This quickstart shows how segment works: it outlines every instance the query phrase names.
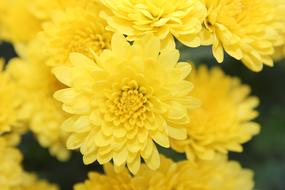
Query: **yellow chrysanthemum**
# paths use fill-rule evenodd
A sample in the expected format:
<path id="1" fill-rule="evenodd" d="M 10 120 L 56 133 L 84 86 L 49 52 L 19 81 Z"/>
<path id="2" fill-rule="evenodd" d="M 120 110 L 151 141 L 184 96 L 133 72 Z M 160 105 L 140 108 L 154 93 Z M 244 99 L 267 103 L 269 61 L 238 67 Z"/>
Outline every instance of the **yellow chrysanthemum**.
<path id="1" fill-rule="evenodd" d="M 229 151 L 241 152 L 242 150 L 241 144 L 248 141 L 259 132 L 259 125 L 251 120 L 255 119 L 258 114 L 259 113 L 253 109 L 260 103 L 256 97 L 249 96 L 250 92 L 250 88 L 248 86 L 240 84 L 239 79 L 226 76 L 220 69 L 216 68 L 209 71 L 207 68 L 203 66 L 193 72 L 189 78 L 194 83 L 195 87 L 191 94 L 201 100 L 202 104 L 200 108 L 191 112 L 191 124 L 186 126 L 188 134 L 187 139 L 182 141 L 172 140 L 172 147 L 179 152 L 186 152 L 187 157 L 192 160 L 196 158 L 208 160 L 213 159 L 216 152 L 225 154 Z"/>
<path id="2" fill-rule="evenodd" d="M 92 52 L 101 53 L 102 50 L 110 48 L 110 44 L 112 33 L 105 30 L 106 24 L 99 16 L 99 13 L 101 5 L 98 4 L 97 6 L 93 6 L 88 9 L 79 7 L 65 9 L 63 10 L 59 10 L 52 15 L 52 20 L 44 25 L 44 31 L 41 36 L 42 40 L 45 44 L 44 51 L 47 51 L 47 55 L 49 59 L 48 64 L 53 66 L 56 65 L 64 64 L 67 62 L 69 54 L 72 52 L 78 52 L 92 58 Z"/>
<path id="3" fill-rule="evenodd" d="M 25 51 L 19 51 L 22 58 L 13 59 L 8 66 L 8 72 L 12 75 L 18 90 L 17 96 L 23 103 L 21 107 L 18 119 L 28 124 L 30 128 L 36 135 L 41 145 L 50 149 L 51 154 L 57 156 L 58 159 L 65 160 L 69 157 L 69 152 L 65 147 L 66 139 L 66 135 L 60 128 L 61 123 L 67 118 L 67 114 L 63 112 L 60 105 L 53 97 L 54 92 L 62 88 L 62 86 L 55 78 L 52 74 L 49 67 L 48 68 L 36 53 L 38 49 L 37 43 L 33 43 L 30 45 L 25 47 Z"/>
<path id="4" fill-rule="evenodd" d="M 272 58 L 274 51 L 274 46 L 278 46 L 284 42 L 281 36 L 285 29 L 283 19 L 285 11 L 284 7 L 284 3 L 279 0 L 265 0 L 261 1 L 257 0 L 204 0 L 206 6 L 208 10 L 208 15 L 204 23 L 204 29 L 202 33 L 204 44 L 212 44 L 213 53 L 218 62 L 223 62 L 224 58 L 224 51 L 236 59 L 240 60 L 249 68 L 254 71 L 258 71 L 262 70 L 264 64 L 270 66 L 274 65 Z"/>
<path id="5" fill-rule="evenodd" d="M 202 23 L 206 16 L 206 8 L 200 0 L 179 0 L 181 1 L 173 0 L 100 0 L 109 10 L 100 15 L 107 21 L 109 26 L 107 28 L 112 31 L 118 32 L 127 35 L 130 40 L 134 40 L 139 37 L 151 33 L 162 40 L 163 46 L 174 45 L 173 35 L 175 37 L 183 43 L 189 46 L 194 47 L 200 45 L 200 41 L 198 35 L 202 27 Z"/>
<path id="6" fill-rule="evenodd" d="M 46 181 L 44 180 L 38 180 L 36 176 L 32 174 L 25 173 L 21 178 L 21 183 L 18 185 L 8 190 L 58 190 L 58 187 L 56 185 L 50 184 Z"/>
<path id="7" fill-rule="evenodd" d="M 8 42 L 17 43 L 26 43 L 30 41 L 41 29 L 41 23 L 31 12 L 29 8 L 31 4 L 31 0 L 0 0 L 0 39 L 10 41 Z"/>
<path id="8" fill-rule="evenodd" d="M 7 132 L 11 130 L 12 125 L 15 125 L 17 120 L 17 108 L 19 107 L 19 103 L 20 103 L 16 97 L 16 88 L 11 81 L 6 71 L 2 71 L 4 70 L 4 60 L 0 58 L 0 134 Z"/>
<path id="9" fill-rule="evenodd" d="M 174 49 L 160 50 L 160 40 L 150 35 L 135 41 L 133 46 L 127 42 L 123 35 L 115 34 L 112 40 L 112 49 L 104 51 L 97 59 L 97 64 L 82 54 L 74 53 L 70 56 L 71 65 L 57 67 L 54 72 L 59 80 L 69 87 L 56 93 L 55 98 L 64 103 L 63 108 L 67 113 L 74 114 L 62 125 L 65 131 L 71 133 L 67 143 L 68 149 L 80 149 L 86 165 L 97 160 L 102 164 L 113 160 L 116 167 L 127 165 L 132 172 L 136 173 L 140 166 L 141 156 L 150 168 L 155 169 L 159 167 L 159 155 L 154 142 L 164 147 L 169 147 L 169 137 L 176 139 L 185 139 L 186 131 L 180 126 L 189 122 L 188 110 L 196 106 L 198 102 L 189 96 L 193 84 L 183 79 L 191 72 L 191 66 L 187 63 L 177 63 L 179 56 L 178 50 Z"/>
<path id="10" fill-rule="evenodd" d="M 89 179 L 84 183 L 75 185 L 74 190 L 107 190 L 111 189 L 122 190 L 169 190 L 173 189 L 186 190 L 235 190 L 239 189 L 246 190 L 252 190 L 254 186 L 253 179 L 253 173 L 249 170 L 241 168 L 238 162 L 229 161 L 224 157 L 219 156 L 215 160 L 209 161 L 200 161 L 196 164 L 189 161 L 175 163 L 163 157 L 162 158 L 161 168 L 157 171 L 153 171 L 148 168 L 143 166 L 137 175 L 133 177 L 125 171 L 121 173 L 115 173 L 109 165 L 105 165 L 105 175 L 94 173 L 89 173 Z"/>
<path id="11" fill-rule="evenodd" d="M 16 149 L 11 146 L 9 142 L 4 137 L 0 137 L 0 185 L 0 189 L 3 190 L 10 190 L 11 188 L 16 186 L 20 184 L 22 179 L 23 171 L 21 167 L 21 163 L 22 159 L 21 153 Z"/>

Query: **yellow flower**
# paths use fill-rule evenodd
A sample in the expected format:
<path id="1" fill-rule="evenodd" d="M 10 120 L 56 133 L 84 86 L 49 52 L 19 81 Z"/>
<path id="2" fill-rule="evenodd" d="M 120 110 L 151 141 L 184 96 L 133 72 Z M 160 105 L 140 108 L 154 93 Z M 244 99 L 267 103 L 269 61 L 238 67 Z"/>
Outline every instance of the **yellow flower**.
<path id="1" fill-rule="evenodd" d="M 241 61 L 249 68 L 254 71 L 261 71 L 264 65 L 273 66 L 273 62 L 272 58 L 274 51 L 274 47 L 284 43 L 284 41 L 281 36 L 285 29 L 284 24 L 284 13 L 285 15 L 284 3 L 279 0 L 262 0 L 264 1 L 256 0 L 204 0 L 206 6 L 208 10 L 208 15 L 204 23 L 204 29 L 202 33 L 203 43 L 208 45 L 211 44 L 213 53 L 218 62 L 223 62 L 224 58 L 224 51 L 236 59 Z"/>
<path id="2" fill-rule="evenodd" d="M 18 108 L 20 103 L 16 97 L 16 93 L 17 89 L 16 88 L 11 81 L 10 77 L 6 71 L 4 71 L 4 60 L 0 58 L 0 134 L 10 131 L 12 126 L 17 124 L 17 110 Z"/>
<path id="3" fill-rule="evenodd" d="M 225 156 L 217 156 L 214 160 L 210 161 L 201 161 L 194 163 L 190 161 L 186 161 L 180 162 L 176 164 L 170 160 L 164 159 L 162 163 L 162 168 L 157 172 L 151 171 L 145 168 L 142 169 L 138 174 L 137 178 L 145 177 L 149 183 L 145 189 L 158 190 L 178 189 L 185 190 L 199 189 L 216 190 L 234 190 L 239 189 L 248 190 L 252 190 L 254 186 L 253 177 L 252 171 L 246 169 L 242 169 L 238 162 L 230 161 L 229 162 Z"/>
<path id="4" fill-rule="evenodd" d="M 213 159 L 217 152 L 225 154 L 229 151 L 241 152 L 242 148 L 241 144 L 248 141 L 259 132 L 259 125 L 251 120 L 255 119 L 259 113 L 253 109 L 260 103 L 256 97 L 249 96 L 250 92 L 250 88 L 248 86 L 240 84 L 239 79 L 226 76 L 220 69 L 216 68 L 209 71 L 207 68 L 203 66 L 193 72 L 188 79 L 194 83 L 195 87 L 191 94 L 201 100 L 202 104 L 200 108 L 191 112 L 191 124 L 186 126 L 188 134 L 187 139 L 182 141 L 172 140 L 172 147 L 179 152 L 186 152 L 188 159 L 193 160 L 196 158 L 208 160 Z"/>
<path id="5" fill-rule="evenodd" d="M 200 41 L 198 35 L 202 27 L 202 23 L 206 15 L 206 8 L 200 0 L 157 0 L 101 0 L 102 3 L 109 9 L 100 15 L 107 21 L 109 26 L 107 28 L 112 31 L 118 32 L 127 35 L 129 40 L 134 40 L 141 36 L 152 33 L 162 41 L 163 46 L 173 46 L 174 44 L 173 36 L 183 43 L 191 47 L 195 47 L 200 45 Z"/>
<path id="6" fill-rule="evenodd" d="M 191 72 L 191 66 L 187 63 L 177 63 L 180 54 L 176 48 L 160 50 L 160 40 L 150 35 L 136 41 L 131 46 L 121 34 L 114 34 L 112 41 L 112 49 L 103 51 L 101 55 L 96 58 L 96 63 L 82 54 L 74 53 L 70 56 L 71 66 L 58 66 L 54 71 L 59 80 L 69 87 L 56 93 L 55 97 L 63 103 L 63 109 L 73 115 L 62 125 L 65 131 L 71 133 L 67 143 L 68 149 L 75 149 L 80 148 L 85 164 L 89 164 L 97 160 L 101 165 L 113 159 L 116 168 L 127 164 L 132 173 L 136 173 L 139 168 L 142 157 L 150 168 L 155 169 L 159 168 L 159 155 L 154 142 L 164 147 L 169 147 L 169 137 L 176 139 L 186 139 L 186 131 L 180 126 L 189 122 L 188 110 L 196 106 L 198 102 L 188 95 L 193 85 L 184 79 Z"/>
<path id="7" fill-rule="evenodd" d="M 10 41 L 8 42 L 17 43 L 26 43 L 30 41 L 41 29 L 41 22 L 33 15 L 29 9 L 30 3 L 31 5 L 31 0 L 0 0 L 0 15 L 1 13 L 0 20 L 0 39 Z"/>
<path id="8" fill-rule="evenodd" d="M 18 119 L 27 123 L 38 139 L 41 145 L 50 149 L 51 154 L 57 156 L 58 159 L 65 160 L 69 157 L 69 152 L 65 147 L 67 136 L 60 128 L 61 123 L 67 118 L 67 114 L 62 111 L 60 104 L 53 97 L 54 92 L 62 88 L 62 86 L 55 78 L 52 74 L 50 68 L 44 64 L 44 62 L 36 51 L 40 48 L 37 43 L 32 43 L 25 47 L 24 50 L 17 50 L 22 58 L 16 58 L 12 60 L 8 67 L 8 71 L 12 76 L 18 91 L 17 90 L 17 95 L 21 100 L 23 102 L 20 110 Z"/>
<path id="9" fill-rule="evenodd" d="M 0 185 L 0 189 L 3 190 L 10 190 L 10 188 L 16 186 L 20 184 L 22 179 L 21 178 L 23 174 L 23 169 L 22 171 L 21 165 L 22 157 L 20 152 L 16 149 L 12 147 L 8 141 L 4 137 L 0 137 Z"/>
<path id="10" fill-rule="evenodd" d="M 43 50 L 47 52 L 48 59 L 48 65 L 54 66 L 55 65 L 65 64 L 67 62 L 69 54 L 72 52 L 78 52 L 92 58 L 92 52 L 101 53 L 102 50 L 110 48 L 110 44 L 112 33 L 105 30 L 106 24 L 104 20 L 99 17 L 100 6 L 98 3 L 97 6 L 91 6 L 93 7 L 88 9 L 80 7 L 69 8 L 62 10 L 55 11 L 52 15 L 51 21 L 44 25 L 44 31 L 40 37 L 44 44 L 45 44 Z"/>
<path id="11" fill-rule="evenodd" d="M 122 190 L 169 190 L 173 189 L 186 190 L 234 190 L 238 189 L 247 190 L 252 190 L 254 186 L 253 179 L 253 174 L 250 170 L 242 169 L 239 163 L 227 160 L 226 157 L 220 156 L 211 161 L 200 161 L 196 164 L 189 161 L 175 163 L 163 157 L 162 158 L 161 168 L 157 171 L 153 171 L 143 165 L 137 176 L 133 177 L 125 171 L 121 173 L 115 173 L 112 169 L 109 164 L 105 166 L 105 175 L 98 174 L 93 172 L 89 173 L 89 178 L 86 182 L 75 185 L 73 190 L 107 190 L 111 189 Z"/>

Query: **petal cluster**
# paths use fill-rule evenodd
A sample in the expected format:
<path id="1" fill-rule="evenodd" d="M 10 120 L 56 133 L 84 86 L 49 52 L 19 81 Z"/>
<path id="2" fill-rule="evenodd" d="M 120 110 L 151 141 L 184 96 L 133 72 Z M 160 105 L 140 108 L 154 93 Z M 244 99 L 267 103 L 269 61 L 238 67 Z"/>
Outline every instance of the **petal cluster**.
<path id="1" fill-rule="evenodd" d="M 284 33 L 285 4 L 280 0 L 266 0 L 262 1 L 256 0 L 204 0 L 206 6 L 208 10 L 208 15 L 204 22 L 204 25 L 201 37 L 204 45 L 212 44 L 213 53 L 218 62 L 223 62 L 224 58 L 224 51 L 236 59 L 241 61 L 249 68 L 254 71 L 258 71 L 262 70 L 264 64 L 269 66 L 273 66 L 273 61 L 274 47 L 284 44 L 284 40 L 282 37 Z"/>
<path id="2" fill-rule="evenodd" d="M 220 68 L 208 69 L 203 66 L 197 69 L 194 69 L 188 79 L 194 83 L 195 87 L 191 93 L 195 97 L 199 98 L 202 103 L 200 108 L 190 112 L 191 118 L 191 123 L 186 127 L 188 135 L 187 139 L 179 141 L 175 140 L 172 141 L 172 147 L 179 152 L 186 152 L 187 157 L 192 160 L 198 158 L 198 159 L 209 160 L 213 159 L 216 153 L 221 153 L 225 154 L 229 151 L 241 152 L 243 150 L 241 144 L 247 142 L 255 135 L 259 133 L 259 125 L 252 120 L 257 117 L 258 113 L 255 109 L 259 103 L 259 99 L 250 95 L 250 88 L 246 85 L 242 85 L 238 79 L 225 75 Z"/>
<path id="3" fill-rule="evenodd" d="M 96 57 L 96 62 L 79 53 L 73 53 L 70 57 L 71 65 L 55 67 L 54 72 L 57 78 L 68 87 L 55 93 L 55 97 L 63 103 L 63 109 L 73 115 L 63 123 L 63 129 L 70 134 L 67 144 L 69 149 L 80 149 L 86 164 L 92 163 L 97 159 L 99 163 L 104 164 L 112 160 L 118 169 L 126 164 L 134 174 L 140 169 L 141 157 L 151 169 L 158 169 L 160 158 L 155 143 L 168 149 L 169 145 L 169 137 L 179 140 L 186 138 L 186 131 L 180 126 L 189 122 L 188 111 L 196 107 L 199 103 L 189 95 L 192 88 L 191 82 L 185 80 L 191 70 L 191 66 L 187 63 L 178 63 L 179 53 L 175 48 L 160 50 L 160 39 L 150 35 L 136 41 L 132 45 L 128 43 L 123 35 L 115 34 L 112 39 L 111 50 L 106 50 Z"/>
<path id="4" fill-rule="evenodd" d="M 196 164 L 190 161 L 186 161 L 175 163 L 172 161 L 163 157 L 160 169 L 156 171 L 153 171 L 148 168 L 143 166 L 137 175 L 133 177 L 125 171 L 116 174 L 110 165 L 105 165 L 105 176 L 94 172 L 89 173 L 89 178 L 86 182 L 75 185 L 74 190 L 107 190 L 111 189 L 122 190 L 169 190 L 173 189 L 186 190 L 227 190 L 234 190 L 239 189 L 248 190 L 252 190 L 254 186 L 253 179 L 253 174 L 250 170 L 242 169 L 238 162 L 228 161 L 225 157 L 221 156 L 211 161 L 201 161 Z"/>
<path id="5" fill-rule="evenodd" d="M 17 110 L 20 104 L 20 103 L 16 97 L 16 94 L 17 90 L 15 86 L 11 80 L 11 78 L 8 73 L 4 70 L 4 60 L 0 58 L 0 134 L 7 132 L 11 130 L 12 126 L 15 126 L 17 123 Z"/>
<path id="6" fill-rule="evenodd" d="M 56 10 L 52 12 L 50 21 L 44 24 L 44 29 L 39 38 L 39 41 L 42 41 L 44 48 L 47 54 L 48 65 L 54 66 L 56 65 L 65 64 L 67 61 L 70 53 L 75 52 L 81 53 L 91 58 L 92 58 L 92 53 L 95 52 L 99 54 L 105 49 L 110 48 L 110 44 L 112 33 L 106 30 L 105 28 L 107 25 L 104 20 L 99 17 L 99 13 L 101 5 L 98 3 L 94 5 L 86 8 L 82 6 L 72 7 L 69 8 Z"/>
<path id="7" fill-rule="evenodd" d="M 112 31 L 119 32 L 127 35 L 130 40 L 134 40 L 138 37 L 151 33 L 158 37 L 162 41 L 162 45 L 166 46 L 174 44 L 173 36 L 189 46 L 194 47 L 200 45 L 198 34 L 202 27 L 202 23 L 206 15 L 206 9 L 201 0 L 159 0 L 101 0 L 101 2 L 109 9 L 100 15 L 108 22 L 108 29 Z"/>

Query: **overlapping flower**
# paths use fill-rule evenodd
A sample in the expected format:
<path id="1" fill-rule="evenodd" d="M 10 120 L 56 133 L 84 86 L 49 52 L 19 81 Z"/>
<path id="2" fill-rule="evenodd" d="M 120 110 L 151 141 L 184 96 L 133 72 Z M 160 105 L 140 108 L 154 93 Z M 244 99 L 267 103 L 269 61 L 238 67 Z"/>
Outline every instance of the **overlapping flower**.
<path id="1" fill-rule="evenodd" d="M 259 102 L 258 98 L 250 96 L 250 88 L 246 85 L 242 85 L 238 79 L 227 76 L 218 68 L 215 68 L 210 70 L 203 66 L 197 69 L 194 69 L 188 79 L 194 83 L 195 87 L 191 93 L 191 95 L 198 98 L 202 103 L 200 108 L 189 113 L 191 116 L 191 123 L 186 126 L 188 135 L 187 139 L 178 141 L 173 139 L 172 144 L 174 149 L 187 155 L 188 159 L 192 160 L 197 159 L 210 160 L 214 158 L 216 153 L 221 153 L 225 154 L 229 151 L 241 152 L 243 149 L 241 144 L 248 141 L 259 132 L 259 125 L 252 120 L 257 117 L 258 113 L 255 109 Z"/>
<path id="2" fill-rule="evenodd" d="M 208 10 L 208 15 L 204 22 L 204 26 L 202 32 L 202 40 L 204 45 L 212 44 L 213 53 L 218 62 L 223 62 L 224 58 L 224 51 L 236 59 L 240 60 L 249 68 L 254 71 L 261 71 L 264 65 L 273 66 L 273 60 L 274 48 L 284 43 L 283 35 L 284 33 L 284 17 L 285 15 L 284 2 L 277 0 L 266 0 L 262 1 L 256 0 L 204 0 L 206 6 Z"/>
<path id="3" fill-rule="evenodd" d="M 100 15 L 109 23 L 107 29 L 127 35 L 129 40 L 134 40 L 144 35 L 151 33 L 158 37 L 162 42 L 162 46 L 174 46 L 174 36 L 180 41 L 191 47 L 196 47 L 200 45 L 200 41 L 198 35 L 202 27 L 202 23 L 207 14 L 204 4 L 199 0 L 170 0 L 166 1 L 156 0 L 100 0 L 108 9 Z"/>
<path id="4" fill-rule="evenodd" d="M 95 4 L 94 2 L 93 6 L 87 7 L 80 6 L 56 11 L 51 14 L 51 20 L 44 24 L 44 28 L 43 32 L 40 36 L 38 41 L 42 41 L 44 48 L 46 51 L 48 63 L 47 64 L 52 66 L 66 63 L 68 59 L 70 53 L 74 52 L 78 52 L 92 58 L 92 53 L 95 52 L 99 54 L 105 49 L 110 48 L 110 43 L 113 34 L 105 29 L 107 25 L 104 20 L 99 17 L 99 13 L 101 5 L 99 3 Z"/>

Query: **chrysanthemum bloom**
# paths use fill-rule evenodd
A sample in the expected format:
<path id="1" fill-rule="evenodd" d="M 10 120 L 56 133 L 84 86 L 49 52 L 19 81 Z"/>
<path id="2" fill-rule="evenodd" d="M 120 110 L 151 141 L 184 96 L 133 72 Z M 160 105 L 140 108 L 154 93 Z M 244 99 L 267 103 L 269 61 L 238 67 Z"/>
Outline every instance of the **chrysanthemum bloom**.
<path id="1" fill-rule="evenodd" d="M 0 20 L 0 38 L 1 40 L 5 40 L 14 43 L 26 43 L 30 41 L 41 29 L 41 22 L 33 15 L 29 9 L 29 7 L 31 4 L 31 0 L 0 0 L 0 15 L 1 13 Z"/>
<path id="2" fill-rule="evenodd" d="M 109 162 L 112 158 L 116 167 L 127 165 L 131 172 L 136 173 L 139 169 L 142 157 L 151 169 L 157 169 L 159 165 L 159 155 L 154 142 L 164 147 L 169 147 L 169 137 L 179 140 L 186 138 L 186 131 L 180 125 L 189 123 L 188 110 L 197 106 L 198 102 L 188 95 L 193 85 L 184 79 L 191 72 L 191 66 L 187 63 L 177 63 L 180 53 L 174 48 L 160 51 L 160 40 L 150 35 L 135 41 L 133 46 L 127 42 L 123 35 L 115 34 L 112 40 L 112 49 L 103 51 L 101 55 L 96 58 L 96 63 L 82 54 L 74 53 L 70 55 L 71 65 L 57 67 L 54 72 L 59 80 L 69 87 L 56 93 L 55 97 L 63 103 L 63 109 L 73 115 L 62 125 L 65 131 L 71 133 L 67 143 L 68 149 L 75 149 L 80 148 L 85 164 L 89 164 L 97 160 L 101 164 Z"/>
<path id="3" fill-rule="evenodd" d="M 17 98 L 16 97 L 16 88 L 11 81 L 9 76 L 5 70 L 4 72 L 4 63 L 3 59 L 0 58 L 0 134 L 10 131 L 12 126 L 16 124 L 17 122 L 17 109 L 19 106 L 19 102 Z"/>
<path id="4" fill-rule="evenodd" d="M 121 173 L 115 173 L 111 166 L 109 164 L 104 167 L 106 175 L 94 173 L 89 173 L 89 178 L 86 182 L 75 185 L 74 190 L 107 190 L 111 189 L 122 190 L 168 190 L 172 189 L 187 190 L 234 190 L 239 189 L 248 190 L 252 190 L 254 186 L 253 179 L 253 175 L 252 171 L 246 169 L 242 169 L 239 163 L 227 160 L 226 157 L 219 156 L 211 161 L 200 161 L 196 164 L 189 161 L 175 163 L 163 157 L 162 158 L 161 168 L 154 172 L 144 165 L 143 165 L 137 176 L 132 177 L 126 170 Z"/>
<path id="5" fill-rule="evenodd" d="M 102 50 L 110 48 L 110 44 L 112 33 L 105 29 L 106 25 L 105 21 L 99 17 L 99 12 L 101 5 L 98 4 L 97 6 L 92 6 L 87 9 L 82 7 L 68 8 L 63 10 L 59 10 L 52 15 L 52 20 L 44 25 L 44 31 L 40 37 L 45 44 L 43 50 L 47 52 L 48 59 L 48 65 L 54 66 L 55 65 L 65 64 L 67 62 L 69 54 L 72 52 L 78 52 L 92 58 L 92 51 L 100 54 Z"/>
<path id="6" fill-rule="evenodd" d="M 8 72 L 12 75 L 17 87 L 17 98 L 23 102 L 19 111 L 18 118 L 20 120 L 27 123 L 38 139 L 41 145 L 49 148 L 51 154 L 57 156 L 58 159 L 65 160 L 69 157 L 69 152 L 65 147 L 67 136 L 60 128 L 61 123 L 67 118 L 67 114 L 62 111 L 60 104 L 53 97 L 53 93 L 62 87 L 62 86 L 55 78 L 52 74 L 49 67 L 48 68 L 36 53 L 39 46 L 32 44 L 34 45 L 25 46 L 25 51 L 19 51 L 19 53 L 22 58 L 13 59 L 8 66 Z"/>
<path id="7" fill-rule="evenodd" d="M 269 66 L 273 66 L 273 61 L 272 57 L 274 52 L 274 46 L 278 46 L 284 42 L 280 35 L 285 31 L 284 23 L 280 16 L 284 15 L 285 9 L 279 7 L 283 4 L 277 0 L 262 0 L 264 1 L 254 0 L 204 0 L 206 6 L 208 10 L 208 15 L 204 23 L 204 28 L 202 34 L 202 40 L 204 45 L 212 45 L 212 50 L 214 55 L 218 62 L 223 62 L 224 58 L 224 51 L 236 59 L 241 61 L 249 68 L 254 71 L 258 71 L 262 70 L 264 64 Z"/>
<path id="8" fill-rule="evenodd" d="M 3 190 L 10 190 L 11 188 L 16 186 L 20 184 L 22 179 L 23 171 L 21 167 L 22 155 L 21 157 L 20 151 L 19 151 L 11 146 L 9 142 L 7 142 L 5 138 L 1 137 L 0 138 L 0 185 L 0 189 Z"/>
<path id="9" fill-rule="evenodd" d="M 173 36 L 183 43 L 191 47 L 195 47 L 200 45 L 200 41 L 198 35 L 202 27 L 202 23 L 206 16 L 206 10 L 204 4 L 199 0 L 179 0 L 181 1 L 173 0 L 164 1 L 158 0 L 100 0 L 109 10 L 102 12 L 101 16 L 108 22 L 108 30 L 115 31 L 127 35 L 129 40 L 134 40 L 138 37 L 151 33 L 158 37 L 162 42 L 163 46 L 174 45 Z"/>
<path id="10" fill-rule="evenodd" d="M 144 167 L 141 170 L 136 177 L 140 183 L 139 179 L 143 177 L 146 185 L 145 189 L 157 190 L 166 189 L 176 189 L 187 190 L 196 189 L 203 190 L 201 189 L 214 190 L 234 190 L 239 189 L 248 190 L 252 190 L 254 186 L 253 177 L 253 172 L 246 169 L 242 169 L 238 162 L 230 161 L 229 162 L 225 156 L 217 156 L 214 160 L 210 161 L 201 161 L 194 163 L 190 161 L 186 161 L 180 162 L 176 164 L 169 160 L 164 158 L 163 160 L 161 169 L 158 171 L 151 171 Z"/>
<path id="11" fill-rule="evenodd" d="M 191 94 L 201 100 L 202 104 L 200 108 L 191 112 L 191 123 L 187 127 L 188 136 L 186 140 L 179 141 L 175 140 L 171 141 L 172 147 L 179 152 L 186 152 L 188 159 L 193 160 L 197 158 L 199 159 L 208 160 L 213 159 L 217 152 L 225 154 L 229 151 L 241 152 L 242 148 L 241 144 L 248 141 L 259 132 L 259 125 L 251 120 L 255 119 L 259 113 L 254 109 L 259 103 L 258 98 L 250 96 L 250 88 L 247 86 L 240 83 L 239 79 L 226 76 L 220 69 L 216 68 L 209 70 L 203 66 L 198 69 L 195 69 L 188 79 L 194 83 L 195 87 Z"/>

